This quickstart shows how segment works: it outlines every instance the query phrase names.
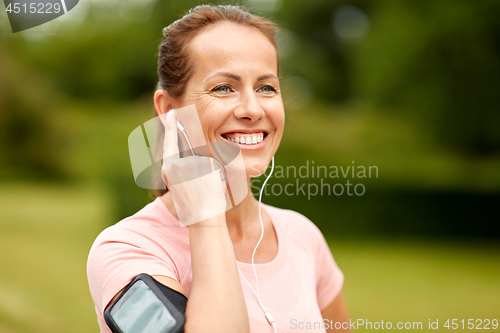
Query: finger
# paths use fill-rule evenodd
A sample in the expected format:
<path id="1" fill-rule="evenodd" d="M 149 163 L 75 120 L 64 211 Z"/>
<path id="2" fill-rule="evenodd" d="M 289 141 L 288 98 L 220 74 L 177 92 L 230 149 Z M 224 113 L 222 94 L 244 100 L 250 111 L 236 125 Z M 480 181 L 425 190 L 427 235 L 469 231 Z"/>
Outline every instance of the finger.
<path id="1" fill-rule="evenodd" d="M 176 119 L 175 115 L 174 110 L 170 110 L 166 115 L 164 122 L 165 128 L 165 132 L 163 148 L 163 160 L 164 164 L 166 163 L 170 164 L 173 160 L 179 158 L 178 139 L 177 132 Z"/>

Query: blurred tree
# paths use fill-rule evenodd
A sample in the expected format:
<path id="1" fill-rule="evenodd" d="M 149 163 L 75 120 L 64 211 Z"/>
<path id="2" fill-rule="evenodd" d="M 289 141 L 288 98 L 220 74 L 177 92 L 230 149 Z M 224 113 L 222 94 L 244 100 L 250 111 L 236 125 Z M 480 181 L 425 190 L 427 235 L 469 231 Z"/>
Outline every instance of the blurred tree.
<path id="1" fill-rule="evenodd" d="M 296 45 L 290 57 L 285 58 L 282 64 L 285 73 L 290 73 L 304 77 L 312 83 L 317 97 L 335 103 L 356 99 L 374 103 L 382 109 L 393 109 L 406 114 L 410 120 L 421 124 L 424 131 L 431 131 L 439 142 L 462 153 L 476 155 L 488 155 L 500 152 L 500 76 L 500 3 L 496 1 L 471 2 L 467 1 L 377 1 L 338 1 L 315 0 L 305 5 L 300 1 L 290 1 L 275 15 L 281 24 L 294 32 Z M 367 35 L 355 40 L 344 40 L 334 28 L 334 19 L 339 10 L 348 6 L 353 6 L 366 13 L 369 19 L 369 29 Z M 351 18 L 351 24 L 355 24 L 355 18 Z"/>
<path id="2" fill-rule="evenodd" d="M 332 102 L 343 102 L 351 98 L 351 80 L 350 71 L 351 67 L 345 47 L 332 30 L 332 17 L 337 9 L 343 5 L 343 1 L 316 0 L 305 6 L 303 2 L 295 0 L 286 3 L 279 12 L 275 14 L 277 22 L 284 28 L 291 30 L 294 34 L 294 42 L 295 46 L 289 56 L 281 62 L 282 71 L 285 75 L 289 74 L 298 75 L 307 79 L 314 87 L 316 97 Z M 349 1 L 361 7 L 366 7 L 367 1 Z"/>
<path id="3" fill-rule="evenodd" d="M 11 178 L 21 177 L 61 179 L 68 176 L 64 164 L 65 142 L 67 138 L 67 132 L 53 120 L 55 110 L 53 105 L 57 103 L 58 96 L 54 94 L 42 84 L 34 74 L 21 69 L 6 56 L 4 52 L 0 52 L 0 106 L 0 169 Z"/>
<path id="4" fill-rule="evenodd" d="M 372 28 L 369 38 L 353 50 L 354 72 L 356 86 L 353 94 L 375 102 L 381 106 L 404 112 L 413 120 L 419 121 L 424 130 L 430 130 L 441 143 L 463 153 L 475 155 L 488 155 L 500 152 L 500 95 L 498 91 L 500 84 L 500 3 L 496 1 L 471 2 L 467 1 L 379 1 L 373 8 L 371 15 Z"/>
<path id="5" fill-rule="evenodd" d="M 347 1 L 313 0 L 306 7 L 302 1 L 295 0 L 285 3 L 277 13 L 265 14 L 293 33 L 293 50 L 282 60 L 282 74 L 297 75 L 309 81 L 316 97 L 334 103 L 358 99 L 374 103 L 382 109 L 391 108 L 407 114 L 411 120 L 417 120 L 441 142 L 461 152 L 482 155 L 492 154 L 500 151 L 500 96 L 497 92 L 500 82 L 500 3 L 492 0 L 479 2 L 459 1 L 409 1 L 401 2 L 385 0 L 374 3 L 366 0 Z M 25 62 L 41 68 L 61 90 L 83 99 L 108 99 L 130 101 L 153 90 L 157 81 L 155 56 L 162 37 L 161 30 L 199 2 L 190 0 L 182 2 L 160 1 L 145 2 L 153 8 L 147 13 L 130 7 L 134 2 L 128 1 L 112 6 L 93 3 L 83 23 L 37 42 L 29 41 L 23 42 L 13 37 L 5 46 Z M 335 28 L 335 15 L 346 6 L 357 8 L 368 17 L 369 27 L 366 36 L 350 41 L 343 38 Z M 126 16 L 119 13 L 127 9 Z"/>
<path id="6" fill-rule="evenodd" d="M 168 1 L 145 1 L 146 5 L 152 7 L 148 10 L 137 10 L 135 1 L 124 1 L 110 5 L 99 3 L 92 3 L 84 21 L 80 24 L 70 25 L 39 41 L 25 40 L 19 34 L 14 36 L 5 42 L 7 48 L 24 62 L 42 69 L 48 78 L 62 91 L 80 99 L 131 101 L 144 94 L 152 93 L 157 83 L 157 54 L 159 45 L 162 39 L 162 29 L 180 17 L 189 9 L 197 5 L 197 1 L 172 2 Z"/>

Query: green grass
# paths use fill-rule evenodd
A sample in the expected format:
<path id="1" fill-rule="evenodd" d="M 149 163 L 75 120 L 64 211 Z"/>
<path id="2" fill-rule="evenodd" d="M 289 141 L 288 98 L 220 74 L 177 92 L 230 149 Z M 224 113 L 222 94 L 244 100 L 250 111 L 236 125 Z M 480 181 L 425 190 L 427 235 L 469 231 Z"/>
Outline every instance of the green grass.
<path id="1" fill-rule="evenodd" d="M 0 268 L 0 332 L 98 332 L 93 303 L 89 294 L 86 276 L 86 260 L 91 244 L 99 232 L 111 222 L 109 210 L 109 197 L 98 186 L 78 186 L 39 184 L 9 184 L 0 186 Z M 491 244 L 478 244 L 463 241 L 381 240 L 352 239 L 340 240 L 327 237 L 334 255 L 346 278 L 344 289 L 351 317 L 379 321 L 422 321 L 425 325 L 429 319 L 453 319 L 500 318 L 500 246 Z"/>
<path id="2" fill-rule="evenodd" d="M 104 225 L 108 224 L 107 199 L 104 193 L 96 188 L 41 185 L 1 185 L 0 190 L 0 253 L 0 266 L 2 270 L 0 277 L 0 332 L 97 332 L 98 328 L 86 278 L 86 260 L 91 244 Z"/>
<path id="3" fill-rule="evenodd" d="M 350 315 L 353 320 L 360 318 L 374 322 L 383 320 L 392 322 L 421 321 L 427 329 L 428 320 L 439 320 L 441 332 L 448 329 L 441 327 L 447 319 L 483 319 L 500 319 L 500 246 L 496 244 L 482 244 L 478 242 L 465 241 L 380 239 L 376 240 L 330 240 L 328 240 L 335 258 L 345 275 L 344 293 L 347 300 Z"/>

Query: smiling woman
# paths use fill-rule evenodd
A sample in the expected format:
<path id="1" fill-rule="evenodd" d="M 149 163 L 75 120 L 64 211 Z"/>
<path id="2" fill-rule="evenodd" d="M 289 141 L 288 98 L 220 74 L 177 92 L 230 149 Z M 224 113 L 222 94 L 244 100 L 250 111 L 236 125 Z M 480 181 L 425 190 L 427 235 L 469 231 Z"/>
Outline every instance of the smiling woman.
<path id="1" fill-rule="evenodd" d="M 206 192 L 195 205 L 192 198 L 199 188 L 171 186 L 169 192 L 160 192 L 157 199 L 132 216 L 103 231 L 93 244 L 88 261 L 88 278 L 101 332 L 110 332 L 103 318 L 103 312 L 135 276 L 146 272 L 167 288 L 182 294 L 188 299 L 185 311 L 185 332 L 295 332 L 292 321 L 309 322 L 346 322 L 348 317 L 342 294 L 343 274 L 337 266 L 321 231 L 308 219 L 299 213 L 258 203 L 250 190 L 244 200 L 228 211 L 186 227 L 179 222 L 179 211 L 201 211 L 226 206 L 220 178 L 218 174 L 202 186 Z M 206 142 L 231 142 L 241 148 L 249 190 L 251 178 L 264 174 L 279 146 L 283 132 L 285 115 L 280 88 L 278 55 L 274 39 L 277 29 L 272 22 L 232 6 L 205 6 L 197 6 L 185 16 L 164 29 L 164 38 L 160 47 L 158 69 L 159 87 L 154 96 L 155 109 L 165 125 L 165 150 L 174 155 L 178 152 L 176 142 L 176 117 L 172 110 L 195 104 Z M 179 159 L 168 168 L 180 174 L 193 167 L 194 156 Z M 326 332 L 331 327 L 314 327 L 310 332 Z"/>

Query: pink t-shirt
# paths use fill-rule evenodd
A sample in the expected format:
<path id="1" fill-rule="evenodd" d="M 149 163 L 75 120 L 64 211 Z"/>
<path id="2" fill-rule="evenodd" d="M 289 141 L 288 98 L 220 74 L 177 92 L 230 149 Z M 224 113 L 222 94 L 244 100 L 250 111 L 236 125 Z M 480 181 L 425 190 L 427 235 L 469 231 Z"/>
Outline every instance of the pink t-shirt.
<path id="1" fill-rule="evenodd" d="M 308 329 L 307 332 L 326 332 L 319 327 L 322 320 L 321 311 L 328 306 L 342 289 L 344 277 L 334 260 L 330 250 L 320 230 L 308 219 L 299 213 L 262 204 L 271 219 L 278 238 L 278 254 L 271 262 L 263 264 L 255 264 L 258 277 L 261 302 L 274 319 L 278 332 L 297 332 L 300 325 L 314 325 L 317 329 Z M 103 318 L 104 308 L 114 296 L 136 276 L 141 273 L 167 276 L 176 280 L 183 286 L 189 299 L 192 283 L 192 272 L 188 229 L 180 224 L 179 220 L 174 217 L 161 200 L 158 198 L 135 214 L 104 230 L 96 239 L 90 251 L 87 266 L 87 272 L 91 296 L 94 302 L 101 332 L 111 332 Z M 274 332 L 273 327 L 268 323 L 253 291 L 240 275 L 241 283 L 245 298 L 252 333 Z M 240 271 L 256 291 L 256 283 L 252 264 L 237 262 Z"/>

